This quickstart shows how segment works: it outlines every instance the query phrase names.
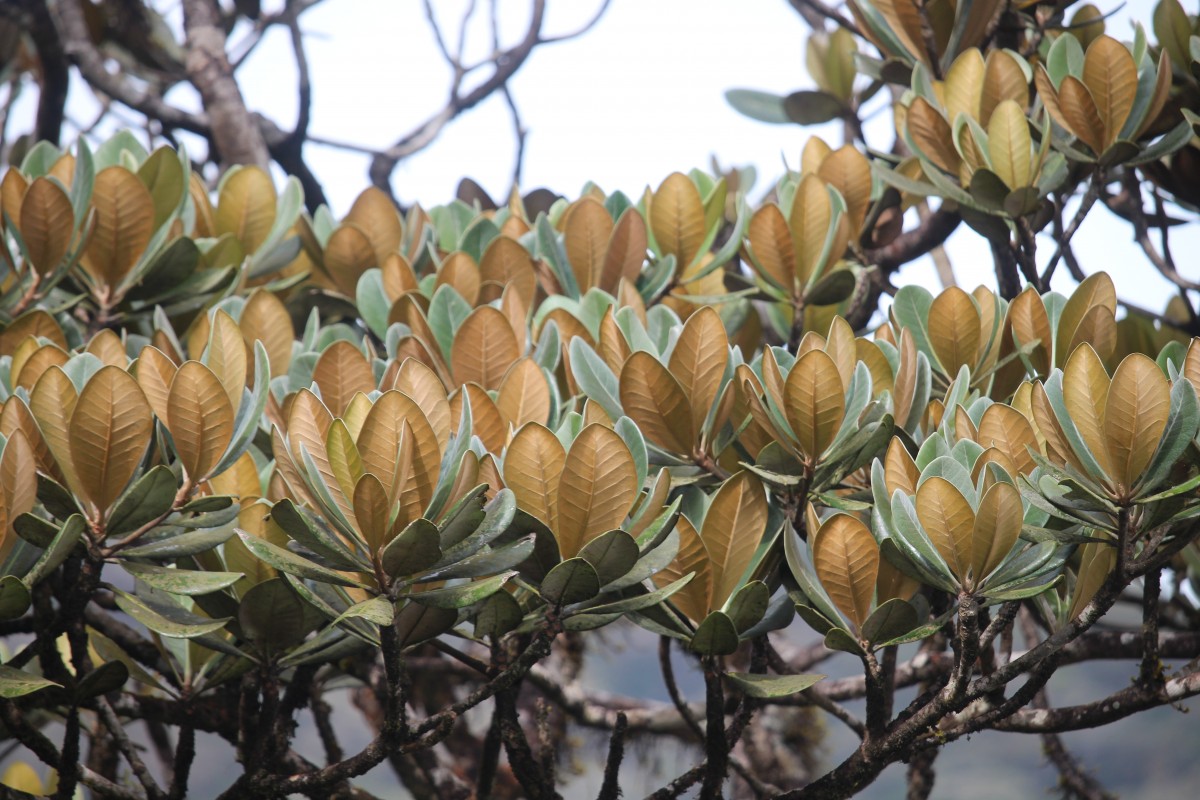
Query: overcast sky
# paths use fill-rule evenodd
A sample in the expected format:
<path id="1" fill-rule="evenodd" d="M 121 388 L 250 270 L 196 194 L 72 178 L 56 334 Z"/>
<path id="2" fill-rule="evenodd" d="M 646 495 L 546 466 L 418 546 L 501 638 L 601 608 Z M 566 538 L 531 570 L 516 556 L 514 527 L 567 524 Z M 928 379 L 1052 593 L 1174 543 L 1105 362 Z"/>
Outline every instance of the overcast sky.
<path id="1" fill-rule="evenodd" d="M 577 40 L 537 49 L 511 84 L 528 133 L 523 188 L 544 186 L 575 197 L 587 180 L 637 196 L 646 185 L 656 186 L 669 172 L 708 167 L 713 156 L 723 165 L 755 165 L 760 177 L 750 199 L 756 202 L 782 171 L 784 160 L 795 166 L 807 136 L 818 134 L 840 145 L 841 127 L 771 126 L 741 117 L 723 101 L 726 88 L 749 87 L 781 92 L 811 87 L 804 68 L 805 25 L 784 0 L 615 0 L 595 29 Z M 437 51 L 420 0 L 328 0 L 302 17 L 314 85 L 311 133 L 329 139 L 383 148 L 444 105 L 451 76 Z M 393 176 L 397 197 L 430 206 L 450 200 L 461 176 L 471 176 L 498 198 L 508 191 L 515 150 L 512 124 L 504 101 L 497 95 L 450 124 L 431 147 L 400 165 Z M 1155 309 L 1163 308 L 1172 287 L 1153 270 L 1133 242 L 1129 226 L 1098 207 L 1074 239 L 1085 271 L 1110 270 L 1121 296 Z M 238 73 L 248 104 L 290 128 L 296 114 L 295 69 L 286 29 L 272 30 Z M 365 157 L 311 145 L 307 155 L 324 186 L 334 213 L 340 216 L 367 182 Z M 979 237 L 964 231 L 952 240 L 950 253 L 960 284 L 969 289 L 980 282 L 995 285 L 990 255 Z M 573 30 L 593 14 L 600 0 L 550 0 L 545 30 L 551 35 Z M 1182 273 L 1200 279 L 1200 232 L 1189 225 L 1172 237 Z M 1109 22 L 1109 33 L 1128 40 L 1131 19 L 1150 20 L 1153 0 L 1129 0 Z M 526 0 L 499 0 L 503 15 L 502 36 L 511 45 L 529 18 Z M 485 0 L 479 0 L 475 24 L 468 30 L 468 62 L 485 54 L 490 46 Z M 435 5 L 453 43 L 466 0 L 436 0 Z M 927 259 L 903 269 L 899 279 L 938 288 Z M 887 147 L 889 118 L 881 114 L 867 129 L 875 145 Z M 195 102 L 186 86 L 170 95 L 175 102 Z M 79 119 L 88 119 L 89 104 L 79 100 L 72 110 Z M 1054 286 L 1068 291 L 1072 282 L 1061 268 Z M 1043 260 L 1053 251 L 1053 242 L 1039 236 Z M 31 92 L 23 106 L 32 121 Z"/>

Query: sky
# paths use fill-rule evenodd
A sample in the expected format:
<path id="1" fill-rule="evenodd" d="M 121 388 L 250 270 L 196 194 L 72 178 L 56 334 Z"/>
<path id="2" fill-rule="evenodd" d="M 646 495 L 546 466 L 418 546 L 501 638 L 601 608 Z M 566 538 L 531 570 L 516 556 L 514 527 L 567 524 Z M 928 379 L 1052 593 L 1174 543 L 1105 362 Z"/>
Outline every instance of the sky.
<path id="1" fill-rule="evenodd" d="M 673 171 L 708 168 L 714 156 L 723 167 L 755 165 L 760 179 L 748 197 L 755 206 L 788 164 L 796 165 L 807 137 L 818 134 L 835 146 L 841 143 L 841 125 L 812 128 L 768 125 L 739 116 L 723 99 L 727 88 L 748 87 L 783 93 L 812 86 L 803 67 L 807 27 L 785 0 L 615 0 L 593 30 L 573 41 L 538 48 L 512 81 L 512 90 L 528 133 L 522 189 L 544 186 L 574 198 L 589 179 L 608 191 L 619 189 L 635 197 Z M 325 139 L 383 148 L 436 112 L 446 100 L 450 79 L 419 0 L 326 0 L 301 18 L 314 83 L 311 133 Z M 509 191 L 516 143 L 508 109 L 498 93 L 447 126 L 432 146 L 399 165 L 392 181 L 397 198 L 430 206 L 450 201 L 461 177 L 470 176 L 500 199 Z M 1085 271 L 1110 270 L 1119 295 L 1154 310 L 1163 308 L 1173 288 L 1151 268 L 1133 241 L 1129 225 L 1097 207 L 1074 239 Z M 296 70 L 286 29 L 272 29 L 238 72 L 247 103 L 289 129 L 296 116 Z M 334 215 L 343 215 L 367 181 L 368 157 L 312 144 L 305 153 L 324 186 Z M 960 286 L 994 285 L 991 257 L 981 239 L 963 228 L 947 247 Z M 573 31 L 593 15 L 601 0 L 549 0 L 544 31 L 549 35 Z M 1108 32 L 1131 39 L 1131 19 L 1150 20 L 1153 0 L 1114 1 Z M 1200 279 L 1200 261 L 1185 257 L 1200 247 L 1200 228 L 1191 224 L 1173 234 L 1173 246 L 1185 278 Z M 467 62 L 483 57 L 492 45 L 485 0 L 481 0 L 467 32 Z M 527 0 L 499 0 L 502 40 L 509 45 L 521 35 L 529 13 Z M 453 47 L 468 0 L 436 0 L 435 6 Z M 924 259 L 903 269 L 896 281 L 939 288 L 930 260 Z M 868 123 L 868 138 L 884 149 L 890 144 L 890 115 L 880 114 Z M 75 93 L 74 117 L 87 120 L 91 111 L 84 91 Z M 197 104 L 193 90 L 183 85 L 168 97 L 182 104 Z M 1068 292 L 1073 282 L 1060 267 L 1053 287 Z M 1039 236 L 1042 262 L 1053 252 L 1053 241 Z M 27 94 L 23 110 L 32 121 L 32 102 Z M 230 47 L 236 49 L 242 32 L 235 31 Z"/>

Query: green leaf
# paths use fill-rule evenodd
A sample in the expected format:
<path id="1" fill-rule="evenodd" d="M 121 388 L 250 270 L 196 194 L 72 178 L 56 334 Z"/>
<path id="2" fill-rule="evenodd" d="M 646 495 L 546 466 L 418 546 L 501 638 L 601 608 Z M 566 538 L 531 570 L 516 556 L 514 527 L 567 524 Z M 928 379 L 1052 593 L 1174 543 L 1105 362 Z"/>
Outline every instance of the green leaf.
<path id="1" fill-rule="evenodd" d="M 516 516 L 516 498 L 512 491 L 506 488 L 500 490 L 497 494 L 483 509 L 484 517 L 481 523 L 464 538 L 455 544 L 448 545 L 447 528 L 442 528 L 442 558 L 433 568 L 438 569 L 460 561 L 478 552 L 507 531 Z"/>
<path id="2" fill-rule="evenodd" d="M 767 610 L 770 600 L 770 591 L 765 583 L 758 581 L 751 581 L 735 593 L 726 604 L 725 611 L 733 623 L 735 628 L 739 635 L 752 628 L 761 621 Z"/>
<path id="3" fill-rule="evenodd" d="M 441 547 L 449 548 L 464 540 L 472 533 L 476 531 L 485 517 L 483 502 L 484 495 L 487 489 L 487 485 L 480 485 L 465 494 L 443 517 L 439 523 L 441 534 Z"/>
<path id="4" fill-rule="evenodd" d="M 579 556 L 589 562 L 595 568 L 601 587 L 605 586 L 627 574 L 637 562 L 640 554 L 636 541 L 626 532 L 618 529 L 609 531 L 588 542 L 579 552 Z"/>
<path id="5" fill-rule="evenodd" d="M 211 550 L 225 542 L 234 535 L 235 525 L 229 524 L 216 528 L 185 531 L 175 527 L 164 529 L 164 535 L 155 538 L 143 537 L 146 543 L 123 549 L 120 555 L 131 558 L 169 559 L 194 555 Z"/>
<path id="6" fill-rule="evenodd" d="M 728 615 L 720 611 L 715 611 L 708 615 L 700 625 L 691 639 L 689 646 L 692 651 L 700 655 L 728 655 L 733 653 L 737 650 L 739 643 L 739 638 L 734 624 Z"/>
<path id="7" fill-rule="evenodd" d="M 765 675 L 760 674 L 726 673 L 726 677 L 748 696 L 760 699 L 770 699 L 790 696 L 805 690 L 827 676 L 819 674 Z"/>
<path id="8" fill-rule="evenodd" d="M 477 638 L 491 637 L 498 638 L 518 627 L 521 622 L 523 614 L 520 606 L 512 596 L 505 592 L 498 592 L 487 599 L 482 605 L 475 618 L 474 625 L 474 631 Z"/>
<path id="9" fill-rule="evenodd" d="M 789 120 L 800 125 L 814 125 L 824 123 L 847 116 L 848 110 L 843 101 L 832 95 L 821 91 L 805 90 L 791 93 L 784 100 L 784 110 Z"/>
<path id="10" fill-rule="evenodd" d="M 396 615 L 394 626 L 402 647 L 409 647 L 427 641 L 451 630 L 458 621 L 459 615 L 457 609 L 447 609 L 413 603 L 408 603 Z"/>
<path id="11" fill-rule="evenodd" d="M 563 606 L 588 600 L 599 594 L 601 587 L 600 579 L 596 568 L 583 557 L 575 557 L 562 562 L 551 569 L 542 582 L 540 594 L 550 605 Z"/>
<path id="12" fill-rule="evenodd" d="M 62 688 L 61 685 L 40 676 L 34 675 L 6 665 L 0 665 L 0 697 L 10 699 L 24 696 L 46 688 L 55 687 Z"/>
<path id="13" fill-rule="evenodd" d="M 109 517 L 106 530 L 109 536 L 119 536 L 134 530 L 168 513 L 173 505 L 178 487 L 176 475 L 165 465 L 158 465 L 149 470 L 136 481 L 131 487 L 116 503 Z"/>
<path id="14" fill-rule="evenodd" d="M 361 618 L 381 626 L 390 625 L 394 621 L 395 613 L 394 606 L 388 598 L 383 596 L 377 596 L 358 603 L 349 608 L 334 620 L 334 624 L 338 624 L 344 620 L 352 618 Z"/>
<path id="15" fill-rule="evenodd" d="M 31 604 L 31 597 L 28 588 L 23 581 L 13 575 L 7 575 L 0 578 L 0 620 L 12 620 L 20 618 L 28 609 Z"/>
<path id="16" fill-rule="evenodd" d="M 419 518 L 411 523 L 384 547 L 380 562 L 387 575 L 394 577 L 416 574 L 439 562 L 442 557 L 442 552 L 440 547 L 441 535 L 436 525 L 424 518 Z"/>
<path id="17" fill-rule="evenodd" d="M 273 578 L 252 586 L 243 596 L 237 614 L 238 623 L 245 638 L 265 657 L 271 658 L 303 640 L 308 630 L 306 622 L 304 601 L 292 591 L 283 579 Z"/>
<path id="18" fill-rule="evenodd" d="M 374 334 L 381 339 L 386 338 L 387 325 L 390 306 L 387 295 L 384 289 L 381 269 L 372 268 L 365 271 L 360 277 L 356 287 L 356 303 L 360 316 Z"/>
<path id="19" fill-rule="evenodd" d="M 155 589 L 173 594 L 187 596 L 200 595 L 218 591 L 231 586 L 244 576 L 241 572 L 216 572 L 179 569 L 127 561 L 122 561 L 121 566 L 136 578 Z"/>
<path id="20" fill-rule="evenodd" d="M 819 306 L 841 303 L 852 295 L 857 285 L 857 279 L 854 272 L 848 269 L 837 269 L 827 273 L 816 282 L 808 291 L 805 298 L 807 304 Z"/>
<path id="21" fill-rule="evenodd" d="M 174 605 L 153 602 L 113 587 L 114 598 L 119 608 L 131 617 L 149 629 L 163 636 L 171 638 L 193 638 L 206 634 L 213 633 L 223 628 L 230 618 L 212 619 L 194 614 Z"/>
<path id="22" fill-rule="evenodd" d="M 688 574 L 657 590 L 639 594 L 619 600 L 590 607 L 586 609 L 588 614 L 622 614 L 632 611 L 639 611 L 657 605 L 677 592 L 690 582 L 694 578 L 695 573 Z"/>
<path id="23" fill-rule="evenodd" d="M 369 569 L 369 565 L 361 563 L 333 532 L 324 527 L 320 518 L 310 515 L 306 510 L 296 506 L 290 499 L 283 499 L 272 506 L 271 517 L 293 540 L 340 569 L 350 570 Z"/>
<path id="24" fill-rule="evenodd" d="M 795 607 L 798 614 L 804 621 L 818 633 L 824 636 L 832 629 L 837 626 L 837 622 L 829 619 L 815 609 L 807 605 L 798 602 Z"/>
<path id="25" fill-rule="evenodd" d="M 464 608 L 484 600 L 502 589 L 505 584 L 518 572 L 508 571 L 482 580 L 449 586 L 432 590 L 412 593 L 407 596 L 413 600 L 424 605 L 450 609 Z"/>
<path id="26" fill-rule="evenodd" d="M 725 94 L 726 101 L 737 111 L 745 116 L 758 121 L 774 124 L 789 124 L 794 121 L 789 117 L 785 108 L 785 96 L 757 90 L 740 88 L 727 90 Z"/>
<path id="27" fill-rule="evenodd" d="M 863 655 L 863 650 L 857 640 L 847 631 L 839 627 L 833 627 L 825 634 L 824 643 L 827 648 L 859 655 Z"/>
<path id="28" fill-rule="evenodd" d="M 62 526 L 58 534 L 24 578 L 26 585 L 31 588 L 51 573 L 66 560 L 83 534 L 85 527 L 85 522 L 81 515 L 73 514 Z"/>
<path id="29" fill-rule="evenodd" d="M 571 371 L 577 383 L 586 396 L 600 405 L 612 420 L 618 420 L 624 413 L 619 397 L 619 382 L 617 377 L 600 356 L 579 337 L 571 340 L 569 347 Z"/>
<path id="30" fill-rule="evenodd" d="M 276 569 L 299 577 L 342 586 L 355 586 L 368 589 L 366 585 L 339 572 L 323 567 L 251 534 L 239 529 L 237 533 L 243 543 L 250 552 L 266 564 Z"/>
<path id="31" fill-rule="evenodd" d="M 121 660 L 104 662 L 83 677 L 78 683 L 73 693 L 76 702 L 82 702 L 101 695 L 116 691 L 123 687 L 130 676 L 130 670 Z"/>
<path id="32" fill-rule="evenodd" d="M 864 620 L 861 632 L 863 639 L 873 644 L 894 639 L 904 635 L 916 628 L 920 621 L 916 609 L 909 603 L 897 597 L 882 604 Z"/>

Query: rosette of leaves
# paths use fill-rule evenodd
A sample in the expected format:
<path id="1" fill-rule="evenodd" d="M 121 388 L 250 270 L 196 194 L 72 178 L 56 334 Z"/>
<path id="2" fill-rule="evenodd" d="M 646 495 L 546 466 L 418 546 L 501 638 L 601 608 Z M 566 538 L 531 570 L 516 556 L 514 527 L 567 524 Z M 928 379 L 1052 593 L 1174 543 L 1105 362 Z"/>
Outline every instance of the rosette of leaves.
<path id="1" fill-rule="evenodd" d="M 665 507 L 672 480 L 666 470 L 660 471 L 644 492 L 646 473 L 644 446 L 636 458 L 618 432 L 601 424 L 589 424 L 564 441 L 560 437 L 571 432 L 562 428 L 558 435 L 538 423 L 528 423 L 519 430 L 503 455 L 503 481 L 516 498 L 522 527 L 534 532 L 537 544 L 536 556 L 521 566 L 522 575 L 543 601 L 564 616 L 566 626 L 575 629 L 597 628 L 627 614 L 655 606 L 687 584 L 687 576 L 678 576 L 651 591 L 644 582 L 667 567 L 680 548 L 679 534 L 672 527 L 679 503 Z"/>
<path id="2" fill-rule="evenodd" d="M 758 573 L 775 537 L 764 537 L 769 523 L 769 509 L 764 485 L 754 474 L 744 470 L 728 478 L 710 497 L 693 488 L 677 522 L 678 551 L 673 560 L 653 578 L 660 587 L 672 586 L 689 575 L 695 576 L 671 597 L 670 607 L 648 609 L 634 616 L 634 620 L 652 631 L 687 641 L 691 650 L 702 655 L 726 655 L 734 652 L 741 643 L 790 621 L 791 603 L 771 600 L 772 591 Z"/>
<path id="3" fill-rule="evenodd" d="M 1024 500 L 1015 478 L 979 444 L 969 439 L 960 439 L 951 446 L 944 432 L 938 432 L 926 439 L 915 461 L 909 460 L 897 441 L 889 450 L 886 459 L 877 459 L 872 466 L 873 523 L 884 558 L 921 583 L 956 595 L 970 594 L 991 603 L 1033 596 L 1049 588 L 1057 579 L 1072 548 L 1050 536 L 1031 543 L 1020 537 L 1025 525 L 1042 526 L 1047 513 Z"/>
<path id="4" fill-rule="evenodd" d="M 1172 82 L 1171 60 L 1167 48 L 1163 48 L 1156 63 L 1150 54 L 1144 30 L 1137 25 L 1132 47 L 1104 34 L 1092 40 L 1085 51 L 1076 36 L 1058 36 L 1034 74 L 1039 97 L 1056 124 L 1074 138 L 1072 144 L 1057 143 L 1055 147 L 1072 160 L 1110 166 L 1123 163 L 1133 165 L 1157 160 L 1186 145 L 1192 135 L 1190 124 L 1184 119 L 1152 145 L 1146 139 L 1159 135 L 1158 119 L 1166 105 Z"/>
<path id="5" fill-rule="evenodd" d="M 861 655 L 882 647 L 921 639 L 936 630 L 937 625 L 928 625 L 929 605 L 923 597 L 915 594 L 921 585 L 881 557 L 879 544 L 866 524 L 857 517 L 844 513 L 836 513 L 819 523 L 811 504 L 807 511 L 808 541 L 804 543 L 789 524 L 785 532 L 785 553 L 791 577 L 799 591 L 795 596 L 797 613 L 824 638 L 827 647 Z"/>
<path id="6" fill-rule="evenodd" d="M 1062 157 L 1052 152 L 1047 122 L 1040 127 L 1036 143 L 1026 114 L 1032 70 L 1021 56 L 1008 50 L 992 50 L 986 58 L 974 47 L 958 55 L 942 82 L 933 81 L 923 67 L 913 72 L 911 99 L 898 121 L 902 134 L 921 161 L 924 176 L 931 184 L 925 189 L 889 170 L 880 169 L 881 177 L 904 191 L 945 196 L 975 210 L 1013 218 L 1035 213 L 1045 195 L 1059 184 L 1064 176 Z"/>
<path id="7" fill-rule="evenodd" d="M 856 212 L 869 204 L 871 188 L 870 168 L 863 156 L 850 148 L 844 148 L 821 160 L 821 169 L 782 181 L 778 189 L 780 202 L 764 204 L 752 217 L 747 229 L 744 247 L 748 262 L 752 265 L 758 287 L 776 302 L 768 305 L 768 318 L 783 338 L 798 338 L 800 331 L 824 329 L 839 306 L 848 300 L 855 291 L 857 278 L 853 269 L 838 265 L 852 238 L 856 237 L 848 212 L 852 196 Z M 823 175 L 836 176 L 848 196 Z"/>
<path id="8" fill-rule="evenodd" d="M 1066 513 L 1087 509 L 1108 517 L 1111 528 L 1119 507 L 1168 499 L 1191 488 L 1192 481 L 1163 490 L 1200 425 L 1195 389 L 1189 379 L 1169 380 L 1157 364 L 1144 354 L 1132 354 L 1124 358 L 1110 377 L 1095 349 L 1085 343 L 1076 348 L 1061 371 L 1055 369 L 1044 383 L 1038 382 L 1032 386 L 1031 407 L 1036 428 L 1046 443 L 1047 458 L 1040 463 L 1046 473 L 1038 487 L 1049 502 Z M 1150 524 L 1154 518 L 1146 516 L 1141 523 Z"/>
<path id="9" fill-rule="evenodd" d="M 867 363 L 857 360 L 857 342 L 845 321 L 838 318 L 831 327 L 829 340 L 808 339 L 813 349 L 804 349 L 796 358 L 781 348 L 766 348 L 758 365 L 761 375 L 742 365 L 736 375 L 753 422 L 776 442 L 762 448 L 750 469 L 777 487 L 792 489 L 802 485 L 810 491 L 822 491 L 835 487 L 843 477 L 865 465 L 880 451 L 892 433 L 893 418 L 882 399 L 874 396 L 871 370 Z"/>
<path id="10" fill-rule="evenodd" d="M 1020 350 L 1022 361 L 1030 375 L 1048 376 L 1052 367 L 1064 367 L 1069 356 L 1083 343 L 1090 344 L 1103 361 L 1109 362 L 1117 353 L 1119 331 L 1115 316 L 1117 301 L 1115 287 L 1107 273 L 1099 272 L 1086 278 L 1068 298 L 1052 292 L 1041 295 L 1029 286 L 1009 304 L 1006 323 L 1006 333 L 1010 332 L 1013 345 Z"/>
<path id="11" fill-rule="evenodd" d="M 654 347 L 632 351 L 611 314 L 606 316 L 601 331 L 602 347 L 618 364 L 614 371 L 579 337 L 574 338 L 569 349 L 571 369 L 577 383 L 591 400 L 599 404 L 615 422 L 628 416 L 648 445 L 651 462 L 675 467 L 696 466 L 696 475 L 715 469 L 715 458 L 730 443 L 732 431 L 726 429 L 733 398 L 731 349 L 724 325 L 717 311 L 705 306 L 668 333 L 673 345 L 667 357 Z M 687 475 L 687 470 L 678 470 L 674 474 Z"/>

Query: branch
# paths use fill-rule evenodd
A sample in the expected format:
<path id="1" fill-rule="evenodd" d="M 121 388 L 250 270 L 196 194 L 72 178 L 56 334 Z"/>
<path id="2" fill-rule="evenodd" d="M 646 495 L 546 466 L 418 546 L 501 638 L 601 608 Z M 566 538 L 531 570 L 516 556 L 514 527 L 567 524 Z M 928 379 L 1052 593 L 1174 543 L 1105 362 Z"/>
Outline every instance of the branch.
<path id="1" fill-rule="evenodd" d="M 820 0 L 789 0 L 789 4 L 797 11 L 814 30 L 823 28 L 823 20 L 828 20 L 862 39 L 862 34 L 856 24 Z"/>

